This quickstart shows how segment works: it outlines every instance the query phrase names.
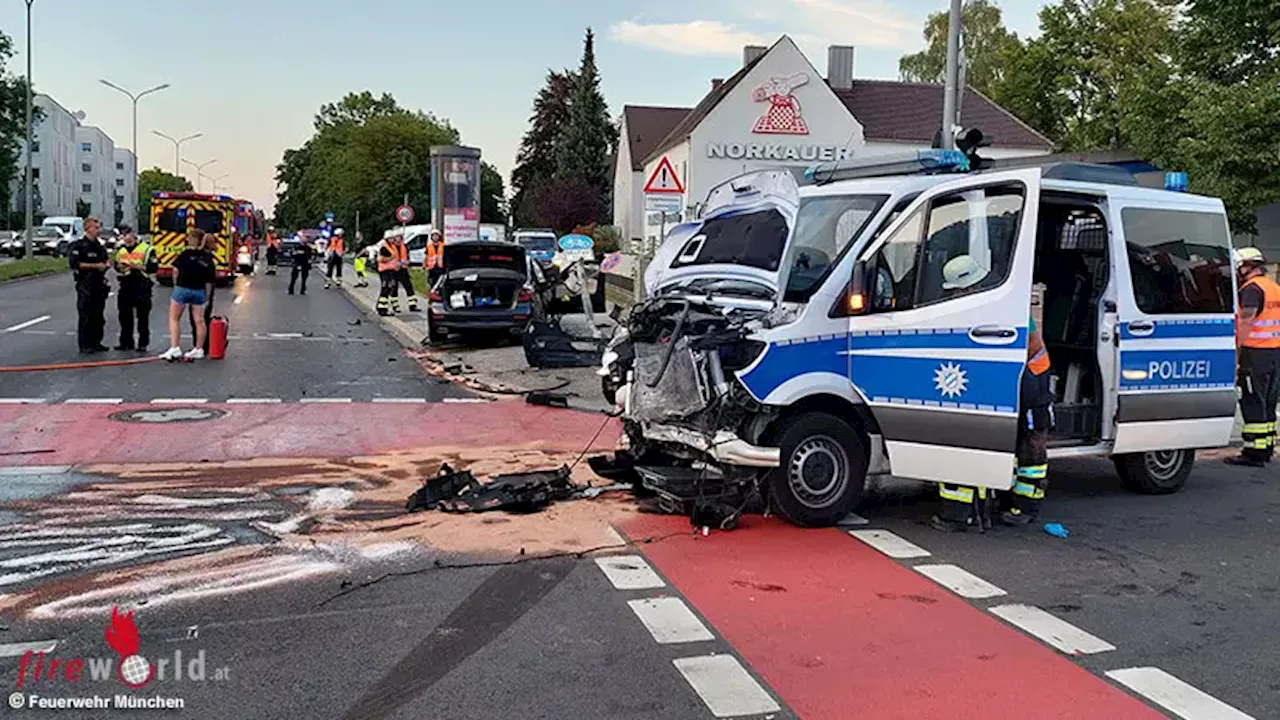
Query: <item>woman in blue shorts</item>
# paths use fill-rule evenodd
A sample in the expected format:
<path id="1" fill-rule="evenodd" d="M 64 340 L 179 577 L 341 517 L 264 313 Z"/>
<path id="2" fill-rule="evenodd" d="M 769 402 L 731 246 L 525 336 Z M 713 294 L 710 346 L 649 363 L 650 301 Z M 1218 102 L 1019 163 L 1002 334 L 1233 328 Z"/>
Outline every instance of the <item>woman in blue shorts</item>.
<path id="1" fill-rule="evenodd" d="M 204 232 L 194 228 L 188 233 L 187 247 L 174 261 L 174 288 L 169 309 L 169 326 L 171 346 L 161 357 L 170 361 L 181 359 L 191 360 L 202 359 L 205 355 L 203 348 L 207 332 L 203 311 L 207 300 L 207 291 L 214 279 L 214 270 L 210 255 L 202 250 Z M 182 318 L 189 308 L 195 322 L 194 347 L 184 354 L 180 346 L 180 331 Z"/>

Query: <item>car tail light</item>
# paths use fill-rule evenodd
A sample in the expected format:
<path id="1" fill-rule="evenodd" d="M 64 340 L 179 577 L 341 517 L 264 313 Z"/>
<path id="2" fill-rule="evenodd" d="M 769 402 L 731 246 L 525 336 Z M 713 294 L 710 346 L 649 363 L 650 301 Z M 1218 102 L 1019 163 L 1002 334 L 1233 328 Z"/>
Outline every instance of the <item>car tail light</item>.
<path id="1" fill-rule="evenodd" d="M 429 292 L 429 300 L 435 302 L 442 302 L 442 297 L 438 290 L 434 289 Z"/>
<path id="2" fill-rule="evenodd" d="M 521 289 L 518 295 L 517 300 L 518 303 L 528 303 L 533 301 L 533 291 L 529 288 L 526 287 Z"/>

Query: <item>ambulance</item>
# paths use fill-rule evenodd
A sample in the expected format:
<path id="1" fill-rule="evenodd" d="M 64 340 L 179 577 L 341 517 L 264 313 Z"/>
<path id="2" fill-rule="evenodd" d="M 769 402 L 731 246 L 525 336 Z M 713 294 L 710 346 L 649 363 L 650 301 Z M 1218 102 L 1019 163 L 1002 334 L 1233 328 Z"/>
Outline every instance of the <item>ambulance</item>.
<path id="1" fill-rule="evenodd" d="M 185 192 L 152 192 L 151 212 L 152 245 L 155 250 L 159 266 L 157 277 L 162 284 L 171 284 L 173 280 L 173 263 L 186 245 L 187 232 L 192 229 L 199 229 L 215 238 L 210 246 L 215 262 L 215 283 L 221 286 L 230 282 L 235 274 L 233 249 L 234 239 L 234 220 L 237 209 L 237 201 L 227 196 Z"/>
<path id="2" fill-rule="evenodd" d="M 709 192 L 701 219 L 670 236 L 658 253 L 659 270 L 647 275 L 647 298 L 608 345 L 601 373 L 620 407 L 631 458 L 645 485 L 671 501 L 736 503 L 757 492 L 781 515 L 800 526 L 832 525 L 858 505 L 868 477 L 878 475 L 1009 490 L 1014 474 L 1020 376 L 1025 368 L 1030 318 L 1037 316 L 1052 362 L 1056 426 L 1050 441 L 1050 458 L 1109 456 L 1127 489 L 1165 495 L 1185 485 L 1199 449 L 1228 446 L 1235 418 L 1235 280 L 1229 227 L 1222 201 L 1185 192 L 1145 188 L 1120 168 L 1068 163 L 971 172 L 964 152 L 933 150 L 889 158 L 837 162 L 809 169 L 803 187 L 789 170 L 765 170 L 734 178 Z"/>

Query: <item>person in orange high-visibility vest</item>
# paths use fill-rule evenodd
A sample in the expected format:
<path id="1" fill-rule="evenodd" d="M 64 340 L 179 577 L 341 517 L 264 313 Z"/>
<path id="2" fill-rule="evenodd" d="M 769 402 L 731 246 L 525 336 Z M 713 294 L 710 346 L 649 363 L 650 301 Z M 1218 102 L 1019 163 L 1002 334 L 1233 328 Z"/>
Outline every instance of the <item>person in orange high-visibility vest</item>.
<path id="1" fill-rule="evenodd" d="M 425 247 L 424 269 L 427 275 L 429 289 L 434 287 L 436 282 L 444 270 L 444 241 L 440 231 L 432 231 Z"/>
<path id="2" fill-rule="evenodd" d="M 399 236 L 390 236 L 381 241 L 377 247 L 377 267 L 381 284 L 379 297 L 377 303 L 377 311 L 379 315 L 387 316 L 399 313 L 398 290 L 398 272 L 401 266 L 403 250 L 403 257 L 407 257 L 407 248 Z"/>
<path id="3" fill-rule="evenodd" d="M 400 237 L 400 260 L 399 267 L 395 275 L 395 280 L 406 292 L 409 312 L 421 312 L 413 286 L 410 272 L 411 264 L 407 244 Z M 398 301 L 398 291 L 397 289 L 393 302 Z"/>
<path id="4" fill-rule="evenodd" d="M 1277 406 L 1280 402 L 1280 285 L 1266 275 L 1265 257 L 1256 247 L 1244 247 L 1234 252 L 1240 286 L 1237 325 L 1238 364 L 1237 381 L 1240 392 L 1243 446 L 1240 456 L 1225 459 L 1230 464 L 1261 468 L 1273 459 L 1276 444 L 1277 422 Z"/>
<path id="5" fill-rule="evenodd" d="M 1049 355 L 1034 317 L 1029 316 L 1027 358 L 1020 385 L 1014 480 L 1008 499 L 1008 507 L 999 514 L 1003 524 L 1016 526 L 1029 524 L 1037 519 L 1048 482 L 1047 436 L 1054 424 Z M 934 528 L 945 531 L 964 531 L 970 528 L 981 529 L 987 519 L 991 491 L 987 489 L 939 483 L 940 508 L 930 522 Z M 944 280 L 943 287 L 947 289 L 970 287 L 985 278 L 988 272 L 980 268 L 971 256 L 963 255 L 947 263 L 943 269 Z"/>
<path id="6" fill-rule="evenodd" d="M 344 228 L 337 228 L 326 247 L 327 261 L 325 288 L 330 289 L 331 282 L 342 288 L 342 269 L 345 246 Z"/>

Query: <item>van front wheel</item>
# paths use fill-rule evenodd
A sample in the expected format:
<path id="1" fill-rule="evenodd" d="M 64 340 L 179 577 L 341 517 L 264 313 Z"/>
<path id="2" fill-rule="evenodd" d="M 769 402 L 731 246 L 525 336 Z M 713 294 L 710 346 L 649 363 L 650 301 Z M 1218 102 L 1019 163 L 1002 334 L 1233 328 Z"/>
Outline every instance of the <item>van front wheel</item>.
<path id="1" fill-rule="evenodd" d="M 795 525 L 806 527 L 832 526 L 852 511 L 861 499 L 864 488 L 868 464 L 866 447 L 858 433 L 846 422 L 835 416 L 819 412 L 806 412 L 788 419 L 778 441 L 781 452 L 780 467 L 770 473 L 768 491 L 770 504 L 783 517 Z"/>
<path id="2" fill-rule="evenodd" d="M 1185 484 L 1195 461 L 1195 451 L 1186 449 L 1152 451 L 1114 456 L 1113 460 L 1123 485 L 1129 490 L 1136 493 L 1154 495 L 1172 494 L 1180 490 Z"/>

